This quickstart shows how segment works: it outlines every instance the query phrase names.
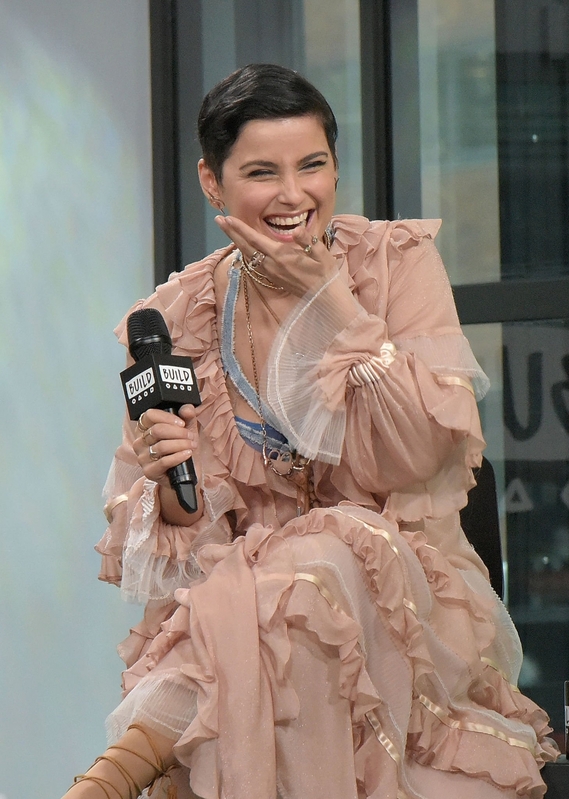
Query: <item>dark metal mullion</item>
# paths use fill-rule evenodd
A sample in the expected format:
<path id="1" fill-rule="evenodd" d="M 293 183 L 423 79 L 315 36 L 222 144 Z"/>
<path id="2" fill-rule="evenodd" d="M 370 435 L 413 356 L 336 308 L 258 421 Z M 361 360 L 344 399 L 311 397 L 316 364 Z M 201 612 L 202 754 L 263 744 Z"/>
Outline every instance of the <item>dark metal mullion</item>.
<path id="1" fill-rule="evenodd" d="M 178 109 L 176 65 L 176 0 L 149 0 L 151 92 L 153 173 L 154 225 L 155 283 L 162 283 L 170 273 L 180 267 L 181 243 L 179 218 Z"/>
<path id="2" fill-rule="evenodd" d="M 566 319 L 569 315 L 569 278 L 544 280 L 510 281 L 459 286 L 453 287 L 454 294 L 460 320 L 462 324 L 475 324 L 556 319 Z"/>
<path id="3" fill-rule="evenodd" d="M 178 129 L 177 152 L 179 246 L 180 250 L 176 268 L 181 269 L 184 265 L 202 259 L 206 252 L 206 206 L 197 175 L 197 164 L 202 152 L 197 137 L 197 120 L 202 100 L 204 83 L 202 2 L 178 0 L 175 23 L 176 29 L 177 107 L 177 123 Z"/>
<path id="4" fill-rule="evenodd" d="M 393 190 L 390 59 L 389 12 L 390 0 L 360 0 L 360 21 L 362 121 L 364 214 L 373 219 L 388 219 L 393 217 Z"/>

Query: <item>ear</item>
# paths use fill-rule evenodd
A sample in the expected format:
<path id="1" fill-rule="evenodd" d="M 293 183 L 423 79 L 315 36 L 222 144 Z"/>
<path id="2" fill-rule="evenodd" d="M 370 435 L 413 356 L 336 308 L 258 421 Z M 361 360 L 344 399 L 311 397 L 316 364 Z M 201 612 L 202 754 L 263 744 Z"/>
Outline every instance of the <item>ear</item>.
<path id="1" fill-rule="evenodd" d="M 215 176 L 212 170 L 206 163 L 202 157 L 198 162 L 198 175 L 201 187 L 208 201 L 213 207 L 217 207 L 215 201 L 222 201 L 221 189 Z"/>

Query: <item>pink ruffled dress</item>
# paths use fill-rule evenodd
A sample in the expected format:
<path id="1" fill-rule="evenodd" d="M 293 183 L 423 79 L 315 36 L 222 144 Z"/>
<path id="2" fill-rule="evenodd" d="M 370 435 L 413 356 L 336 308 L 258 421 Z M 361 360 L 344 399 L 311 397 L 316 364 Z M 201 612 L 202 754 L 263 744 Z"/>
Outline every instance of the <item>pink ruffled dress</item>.
<path id="1" fill-rule="evenodd" d="M 539 767 L 557 756 L 545 713 L 515 688 L 522 660 L 518 636 L 504 607 L 489 585 L 486 568 L 465 538 L 458 520 L 484 447 L 473 389 L 482 394 L 488 385 L 460 329 L 447 276 L 433 241 L 439 221 L 371 222 L 355 215 L 334 217 L 337 279 L 348 282 L 358 311 L 347 328 L 338 323 L 326 287 L 301 301 L 279 331 L 266 376 L 265 399 L 285 436 L 299 452 L 314 459 L 314 488 L 318 506 L 297 518 L 296 486 L 263 467 L 261 456 L 238 433 L 225 381 L 212 271 L 231 248 L 219 251 L 178 273 L 139 306 L 158 308 L 169 324 L 176 353 L 193 357 L 202 397 L 198 418 L 206 514 L 192 527 L 169 526 L 161 519 L 156 486 L 142 476 L 132 450 L 133 425 L 127 421 L 105 490 L 114 517 L 98 548 L 103 557 L 101 578 L 119 585 L 126 598 L 146 603 L 145 618 L 120 648 L 127 665 L 124 699 L 108 720 L 110 740 L 120 737 L 131 722 L 139 720 L 175 740 L 180 796 L 213 799 L 504 799 L 544 796 Z M 125 322 L 116 331 L 125 342 Z"/>

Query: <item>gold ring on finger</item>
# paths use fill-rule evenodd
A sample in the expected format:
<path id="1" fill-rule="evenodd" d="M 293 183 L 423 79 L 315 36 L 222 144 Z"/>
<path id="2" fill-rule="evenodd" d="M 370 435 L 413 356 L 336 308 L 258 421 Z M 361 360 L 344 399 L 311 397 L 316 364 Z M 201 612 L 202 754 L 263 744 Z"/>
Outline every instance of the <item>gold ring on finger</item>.
<path id="1" fill-rule="evenodd" d="M 152 443 L 156 443 L 156 438 L 155 440 L 152 431 L 152 427 L 150 427 L 146 429 L 145 430 L 142 435 L 143 440 L 148 444 Z M 150 438 L 152 436 L 153 440 L 154 441 L 150 442 Z"/>
<path id="2" fill-rule="evenodd" d="M 142 433 L 146 432 L 149 428 L 144 425 L 144 418 L 146 411 L 144 411 L 140 416 L 137 422 L 137 427 Z"/>
<path id="3" fill-rule="evenodd" d="M 312 244 L 307 244 L 303 249 L 306 254 L 310 255 L 312 251 Z"/>
<path id="4" fill-rule="evenodd" d="M 153 461 L 157 461 L 160 459 L 160 455 L 156 452 L 152 444 L 149 448 L 149 452 L 150 458 Z"/>
<path id="5" fill-rule="evenodd" d="M 265 254 L 258 251 L 255 251 L 252 255 L 250 260 L 249 265 L 253 267 L 257 267 L 261 266 L 266 257 Z"/>

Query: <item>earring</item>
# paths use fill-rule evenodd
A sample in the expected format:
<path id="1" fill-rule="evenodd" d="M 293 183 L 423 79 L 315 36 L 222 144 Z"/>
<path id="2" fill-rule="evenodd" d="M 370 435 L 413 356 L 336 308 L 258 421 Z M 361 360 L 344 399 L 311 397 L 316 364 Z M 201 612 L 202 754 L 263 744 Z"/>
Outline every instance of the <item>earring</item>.
<path id="1" fill-rule="evenodd" d="M 335 190 L 337 190 L 338 182 L 339 182 L 339 178 L 338 176 L 335 180 Z"/>
<path id="2" fill-rule="evenodd" d="M 225 216 L 225 205 L 221 199 L 208 192 L 207 194 L 210 205 L 215 208 L 221 213 Z"/>

